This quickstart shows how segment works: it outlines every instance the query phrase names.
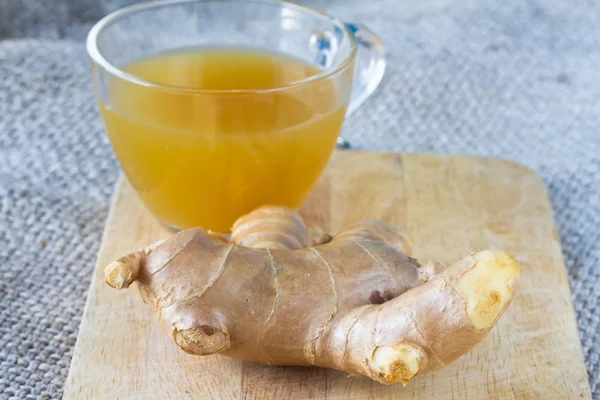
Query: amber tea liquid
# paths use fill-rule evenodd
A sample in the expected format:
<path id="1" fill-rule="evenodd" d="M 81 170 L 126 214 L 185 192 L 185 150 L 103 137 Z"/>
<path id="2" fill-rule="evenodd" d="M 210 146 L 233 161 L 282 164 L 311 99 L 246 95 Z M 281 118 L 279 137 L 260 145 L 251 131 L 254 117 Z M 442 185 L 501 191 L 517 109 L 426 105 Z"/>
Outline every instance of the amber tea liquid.
<path id="1" fill-rule="evenodd" d="M 320 175 L 333 149 L 343 121 L 346 106 L 332 80 L 320 79 L 294 86 L 294 82 L 319 74 L 322 70 L 303 61 L 276 53 L 254 49 L 228 48 L 196 48 L 161 54 L 139 60 L 123 67 L 125 71 L 149 81 L 173 86 L 172 88 L 145 86 L 122 80 L 111 81 L 107 95 L 109 104 L 99 103 L 108 134 L 122 167 L 139 195 L 151 212 L 167 225 L 181 229 L 196 226 L 227 233 L 236 218 L 258 206 L 266 204 L 281 204 L 297 208 Z M 285 85 L 292 85 L 284 90 L 274 89 Z M 231 88 L 242 92 L 232 93 Z"/>

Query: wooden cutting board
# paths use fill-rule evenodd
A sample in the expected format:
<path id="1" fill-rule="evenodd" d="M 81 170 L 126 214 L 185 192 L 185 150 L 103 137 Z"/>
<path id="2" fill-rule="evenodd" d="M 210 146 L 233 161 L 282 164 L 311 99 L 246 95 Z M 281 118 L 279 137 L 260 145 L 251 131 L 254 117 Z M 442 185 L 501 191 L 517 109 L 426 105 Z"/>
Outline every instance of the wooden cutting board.
<path id="1" fill-rule="evenodd" d="M 365 378 L 349 377 L 341 372 L 316 368 L 266 367 L 219 356 L 199 357 L 185 354 L 161 331 L 150 308 L 144 305 L 135 289 L 118 292 L 106 286 L 103 280 L 103 267 L 117 257 L 169 235 L 145 209 L 125 179 L 118 181 L 64 394 L 64 399 L 310 399 L 513 399 L 591 399 L 567 278 L 548 198 L 543 182 L 529 169 L 503 160 L 456 156 L 362 152 L 338 152 L 333 157 L 326 172 L 301 210 L 308 222 L 335 231 L 357 220 L 368 218 L 381 219 L 405 228 L 415 240 L 415 257 L 453 262 L 472 252 L 488 248 L 503 249 L 513 254 L 522 268 L 521 286 L 512 304 L 488 337 L 468 354 L 442 370 L 417 378 L 407 386 L 384 386 Z"/>

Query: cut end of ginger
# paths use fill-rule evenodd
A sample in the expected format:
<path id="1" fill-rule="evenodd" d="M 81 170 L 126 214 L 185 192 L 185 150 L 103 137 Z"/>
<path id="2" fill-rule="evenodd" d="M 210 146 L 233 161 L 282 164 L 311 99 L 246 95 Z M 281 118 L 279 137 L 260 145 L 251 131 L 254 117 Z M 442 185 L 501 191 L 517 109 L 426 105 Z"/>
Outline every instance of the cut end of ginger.
<path id="1" fill-rule="evenodd" d="M 388 383 L 396 383 L 401 382 L 406 385 L 413 377 L 417 375 L 421 368 L 423 360 L 423 353 L 418 347 L 404 343 L 393 346 L 382 346 L 377 348 L 374 353 L 373 361 L 379 371 L 379 377 L 384 379 Z"/>
<path id="2" fill-rule="evenodd" d="M 471 322 L 476 329 L 484 330 L 494 324 L 512 298 L 520 275 L 519 267 L 513 257 L 502 251 L 484 251 L 473 255 L 474 262 L 473 267 L 460 277 L 456 285 L 457 289 L 461 292 L 466 301 L 466 310 Z"/>

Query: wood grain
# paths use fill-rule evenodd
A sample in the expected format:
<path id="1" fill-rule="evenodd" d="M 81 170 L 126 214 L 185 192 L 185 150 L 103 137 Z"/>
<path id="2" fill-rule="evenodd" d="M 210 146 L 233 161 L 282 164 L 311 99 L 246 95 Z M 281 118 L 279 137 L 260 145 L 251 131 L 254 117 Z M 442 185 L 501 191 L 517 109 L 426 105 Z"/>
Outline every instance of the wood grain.
<path id="1" fill-rule="evenodd" d="M 483 342 L 455 363 L 431 374 L 417 378 L 407 386 L 384 386 L 364 378 L 351 378 L 340 372 L 316 368 L 280 368 L 257 365 L 218 356 L 198 357 L 184 354 L 159 329 L 152 311 L 143 304 L 135 290 L 118 292 L 107 287 L 103 281 L 103 267 L 118 256 L 169 235 L 145 210 L 126 181 L 121 179 L 116 189 L 65 390 L 64 399 L 180 399 L 184 398 L 249 399 L 581 399 L 591 398 L 564 265 L 545 188 L 535 173 L 521 166 L 503 160 L 456 156 L 362 152 L 339 152 L 334 155 L 325 173 L 300 211 L 309 222 L 334 231 L 352 222 L 367 218 L 382 219 L 404 227 L 415 239 L 415 256 L 452 262 L 472 252 L 488 248 L 504 249 L 514 255 L 522 268 L 521 287 L 512 304 L 497 326 Z"/>

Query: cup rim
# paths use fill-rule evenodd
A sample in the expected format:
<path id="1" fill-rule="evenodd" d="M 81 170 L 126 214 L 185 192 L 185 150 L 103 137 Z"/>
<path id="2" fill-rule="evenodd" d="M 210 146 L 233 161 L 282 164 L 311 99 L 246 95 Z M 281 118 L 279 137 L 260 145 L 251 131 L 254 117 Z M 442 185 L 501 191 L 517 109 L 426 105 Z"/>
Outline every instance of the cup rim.
<path id="1" fill-rule="evenodd" d="M 342 71 L 353 61 L 356 56 L 358 45 L 353 33 L 343 22 L 319 10 L 286 0 L 158 0 L 135 4 L 121 8 L 109 14 L 100 20 L 91 28 L 86 41 L 86 48 L 90 59 L 111 74 L 121 79 L 140 85 L 166 91 L 205 94 L 224 94 L 265 93 L 281 91 L 301 86 L 307 83 L 324 80 Z M 282 5 L 286 7 L 327 19 L 342 29 L 350 41 L 350 54 L 336 66 L 327 68 L 317 74 L 285 84 L 266 88 L 248 89 L 207 89 L 165 84 L 148 80 L 127 72 L 110 62 L 103 56 L 97 45 L 97 39 L 102 30 L 116 20 L 126 15 L 144 10 L 186 3 L 251 3 L 275 5 Z"/>

